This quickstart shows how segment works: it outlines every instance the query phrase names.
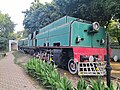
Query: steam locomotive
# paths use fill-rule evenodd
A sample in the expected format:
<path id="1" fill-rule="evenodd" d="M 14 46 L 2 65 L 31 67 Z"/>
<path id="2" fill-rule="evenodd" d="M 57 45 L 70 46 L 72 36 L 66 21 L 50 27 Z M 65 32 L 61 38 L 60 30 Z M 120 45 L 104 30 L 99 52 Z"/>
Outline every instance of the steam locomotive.
<path id="1" fill-rule="evenodd" d="M 42 28 L 35 32 L 30 34 L 27 39 L 25 39 L 19 40 L 18 47 L 20 51 L 25 51 L 23 52 L 31 54 L 33 55 L 41 59 L 41 60 L 45 60 L 45 61 L 54 63 L 60 67 L 65 68 L 69 69 L 68 70 L 71 74 L 75 74 L 77 73 L 80 75 L 89 76 L 93 76 L 100 75 L 102 76 L 106 74 L 105 67 L 106 63 L 105 59 L 106 61 L 106 33 L 104 28 L 100 26 L 98 22 L 96 22 L 92 23 L 81 19 L 68 16 L 65 16 L 61 18 Z M 110 49 L 110 55 L 112 55 L 112 51 Z"/>

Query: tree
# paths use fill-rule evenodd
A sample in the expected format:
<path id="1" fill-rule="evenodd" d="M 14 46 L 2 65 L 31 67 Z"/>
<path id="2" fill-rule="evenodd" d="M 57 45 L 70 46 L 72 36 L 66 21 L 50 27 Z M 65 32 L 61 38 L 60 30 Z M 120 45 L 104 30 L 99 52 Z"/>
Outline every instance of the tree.
<path id="1" fill-rule="evenodd" d="M 59 18 L 59 14 L 58 16 L 57 11 L 58 11 L 55 5 L 54 4 L 54 3 L 49 4 L 47 3 L 44 5 L 39 2 L 39 0 L 32 3 L 33 4 L 30 8 L 30 9 L 25 11 L 24 14 L 25 12 L 25 18 L 23 22 L 23 24 L 28 33 L 28 34 L 40 29 L 41 28 L 45 26 Z"/>
<path id="2" fill-rule="evenodd" d="M 112 41 L 117 41 L 119 44 L 120 46 L 120 24 L 118 20 L 119 19 L 114 19 L 116 20 L 110 20 L 110 23 L 109 23 L 107 31 L 109 32 L 111 37 L 112 37 Z"/>
<path id="3" fill-rule="evenodd" d="M 96 21 L 100 23 L 102 25 L 108 27 L 108 26 L 110 22 L 109 22 L 113 16 L 118 19 L 120 19 L 120 0 L 53 0 L 52 3 L 47 3 L 44 5 L 39 2 L 39 0 L 35 0 L 30 8 L 30 9 L 25 11 L 25 18 L 23 23 L 25 28 L 29 34 L 30 33 L 40 29 L 41 28 L 56 20 L 61 17 L 65 16 L 66 15 L 71 16 L 82 19 L 87 20 L 92 22 Z"/>
<path id="4" fill-rule="evenodd" d="M 3 37 L 0 36 L 0 50 L 5 50 L 6 48 L 7 43 L 5 42 L 7 42 L 7 38 Z"/>
<path id="5" fill-rule="evenodd" d="M 14 30 L 15 25 L 10 19 L 9 15 L 7 14 L 2 14 L 0 11 L 0 36 L 4 36 L 4 37 L 8 38 L 10 32 L 11 34 Z"/>
<path id="6" fill-rule="evenodd" d="M 19 31 L 12 36 L 16 36 L 14 37 L 18 40 L 26 38 L 28 38 L 28 34 L 26 30 L 21 30 L 23 31 Z"/>
<path id="7" fill-rule="evenodd" d="M 10 34 L 13 33 L 15 25 L 11 20 L 8 14 L 2 14 L 0 11 L 0 48 L 4 49 L 3 50 L 7 48 L 9 38 L 10 39 L 14 39 L 16 38 L 12 38 L 14 37 Z"/>
<path id="8" fill-rule="evenodd" d="M 115 14 L 117 18 L 120 18 L 120 0 L 54 0 L 56 4 L 59 9 L 58 9 L 59 11 L 63 16 L 66 15 L 72 16 L 87 20 L 92 21 L 92 22 L 97 21 L 101 23 L 103 25 L 105 25 L 107 21 L 108 22 Z"/>

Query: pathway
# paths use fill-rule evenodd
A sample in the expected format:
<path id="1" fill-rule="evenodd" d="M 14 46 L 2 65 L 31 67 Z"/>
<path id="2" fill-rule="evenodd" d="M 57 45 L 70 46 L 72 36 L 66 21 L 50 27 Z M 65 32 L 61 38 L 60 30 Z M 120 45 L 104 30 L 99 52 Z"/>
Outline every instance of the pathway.
<path id="1" fill-rule="evenodd" d="M 12 52 L 8 52 L 6 57 L 0 60 L 0 90 L 36 90 L 34 86 L 32 85 L 27 76 L 18 65 L 14 64 L 14 55 L 13 57 Z"/>

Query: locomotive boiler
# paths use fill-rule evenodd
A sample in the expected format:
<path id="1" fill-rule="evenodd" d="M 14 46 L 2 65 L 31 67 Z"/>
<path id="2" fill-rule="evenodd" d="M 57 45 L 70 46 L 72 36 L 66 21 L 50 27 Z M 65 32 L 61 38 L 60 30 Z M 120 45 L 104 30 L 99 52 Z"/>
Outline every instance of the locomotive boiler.
<path id="1" fill-rule="evenodd" d="M 106 74 L 105 67 L 106 63 L 105 59 L 106 61 L 106 33 L 104 28 L 100 26 L 98 22 L 96 22 L 92 23 L 85 20 L 80 19 L 72 17 L 66 16 L 63 17 L 42 28 L 35 32 L 30 34 L 27 39 L 21 40 L 19 42 L 19 47 L 18 45 L 19 50 L 20 50 L 33 55 L 41 59 L 42 60 L 46 60 L 44 61 L 55 63 L 57 66 L 68 69 L 71 74 L 75 74 L 77 73 L 80 75 L 88 76 L 89 75 L 91 76 L 102 75 L 102 76 Z M 111 56 L 112 52 L 110 49 L 110 54 Z"/>

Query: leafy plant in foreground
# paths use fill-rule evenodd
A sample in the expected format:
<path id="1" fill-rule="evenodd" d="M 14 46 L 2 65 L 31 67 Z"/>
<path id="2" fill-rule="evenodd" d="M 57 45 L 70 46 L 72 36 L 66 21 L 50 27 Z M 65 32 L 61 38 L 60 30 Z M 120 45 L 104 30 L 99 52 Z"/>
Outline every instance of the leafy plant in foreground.
<path id="1" fill-rule="evenodd" d="M 64 77 L 62 77 L 60 81 L 57 82 L 57 90 L 73 90 L 71 83 L 68 79 L 67 81 L 67 79 L 64 75 Z"/>
<path id="2" fill-rule="evenodd" d="M 77 86 L 77 90 L 86 90 L 88 86 L 88 85 L 83 79 L 82 77 L 81 79 L 79 79 Z"/>
<path id="3" fill-rule="evenodd" d="M 59 73 L 57 71 L 52 64 L 49 64 L 44 61 L 34 58 L 32 59 L 30 59 L 26 65 L 26 69 L 28 73 L 29 74 L 33 77 L 37 79 L 38 81 L 42 82 L 43 85 L 48 86 L 53 90 L 72 90 L 72 86 L 70 81 L 68 80 L 67 79 L 65 76 L 61 78 Z"/>
<path id="4" fill-rule="evenodd" d="M 116 90 L 120 90 L 120 86 L 117 82 L 117 86 Z"/>
<path id="5" fill-rule="evenodd" d="M 55 67 L 51 64 L 49 64 L 44 61 L 34 58 L 32 58 L 32 60 L 31 58 L 25 66 L 26 66 L 26 69 L 28 73 L 29 74 L 43 84 L 44 86 L 48 87 L 52 90 L 73 90 L 73 88 L 70 81 L 65 77 L 67 76 L 60 77 L 60 74 Z M 109 87 L 105 87 L 105 85 L 103 81 L 102 82 L 100 78 L 99 77 L 96 81 L 92 80 L 91 81 L 91 87 L 89 87 L 89 90 L 114 90 L 114 88 L 113 84 L 111 82 L 110 89 Z M 84 78 L 80 78 L 80 80 L 79 80 L 77 85 L 77 89 L 74 90 L 87 90 L 88 84 L 82 79 Z M 117 88 L 115 90 L 120 90 L 120 86 L 117 82 Z"/>
<path id="6" fill-rule="evenodd" d="M 97 79 L 99 80 L 93 81 L 95 80 L 91 80 L 91 84 L 92 84 L 91 90 L 105 90 L 105 86 L 104 82 L 100 80 L 100 78 Z"/>

